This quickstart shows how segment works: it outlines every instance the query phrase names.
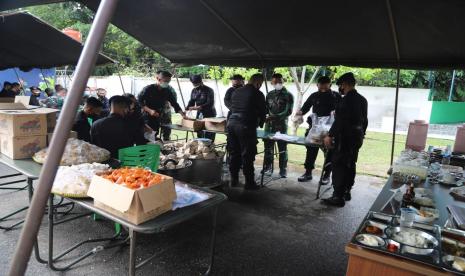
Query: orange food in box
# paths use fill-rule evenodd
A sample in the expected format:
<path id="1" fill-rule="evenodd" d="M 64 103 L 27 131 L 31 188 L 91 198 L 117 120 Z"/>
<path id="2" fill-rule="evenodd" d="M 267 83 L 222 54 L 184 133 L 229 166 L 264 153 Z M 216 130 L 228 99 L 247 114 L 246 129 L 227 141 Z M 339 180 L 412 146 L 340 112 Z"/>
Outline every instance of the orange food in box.
<path id="1" fill-rule="evenodd" d="M 100 176 L 116 184 L 120 184 L 132 189 L 138 189 L 146 187 L 149 187 L 153 185 L 160 184 L 163 180 L 163 176 L 159 174 L 154 174 L 149 170 L 141 168 L 132 168 L 126 167 L 111 171 L 110 173 L 105 175 Z"/>

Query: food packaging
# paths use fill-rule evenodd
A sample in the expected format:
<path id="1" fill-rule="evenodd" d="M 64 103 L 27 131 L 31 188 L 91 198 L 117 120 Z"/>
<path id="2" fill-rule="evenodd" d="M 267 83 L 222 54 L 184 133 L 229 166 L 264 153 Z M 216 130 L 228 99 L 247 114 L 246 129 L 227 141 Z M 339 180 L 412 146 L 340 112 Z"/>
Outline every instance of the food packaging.
<path id="1" fill-rule="evenodd" d="M 205 129 L 208 130 L 225 132 L 226 130 L 226 118 L 204 118 L 203 120 L 205 123 Z"/>
<path id="2" fill-rule="evenodd" d="M 307 135 L 304 141 L 308 144 L 317 144 L 319 145 L 323 143 L 323 139 L 328 133 L 334 121 L 334 117 L 333 115 L 329 116 L 318 117 L 315 113 L 311 114 L 312 126 Z"/>
<path id="3" fill-rule="evenodd" d="M 43 114 L 45 114 L 47 119 L 47 132 L 53 132 L 57 122 L 57 114 L 59 111 L 58 109 L 46 108 L 38 108 L 34 110 L 36 111 L 35 112 Z"/>
<path id="4" fill-rule="evenodd" d="M 12 159 L 23 159 L 30 158 L 38 151 L 46 147 L 46 143 L 47 137 L 46 135 L 25 136 L 25 137 L 18 136 L 18 137 L 7 135 L 2 134 L 0 137 L 0 149 L 2 153 Z"/>
<path id="5" fill-rule="evenodd" d="M 12 136 L 20 136 L 43 135 L 47 135 L 47 121 L 46 114 L 38 112 L 35 110 L 4 110 L 0 112 L 0 134 L 6 134 Z"/>
<path id="6" fill-rule="evenodd" d="M 205 127 L 205 122 L 203 121 L 191 119 L 182 119 L 182 126 L 184 127 L 193 129 L 193 131 L 200 131 L 204 129 Z"/>
<path id="7" fill-rule="evenodd" d="M 173 178 L 164 175 L 164 179 L 161 183 L 144 188 L 134 190 L 121 185 L 116 184 L 108 180 L 96 175 L 92 180 L 87 195 L 93 198 L 95 206 L 132 223 L 137 225 L 154 218 L 172 209 L 172 203 L 176 198 L 176 193 Z"/>

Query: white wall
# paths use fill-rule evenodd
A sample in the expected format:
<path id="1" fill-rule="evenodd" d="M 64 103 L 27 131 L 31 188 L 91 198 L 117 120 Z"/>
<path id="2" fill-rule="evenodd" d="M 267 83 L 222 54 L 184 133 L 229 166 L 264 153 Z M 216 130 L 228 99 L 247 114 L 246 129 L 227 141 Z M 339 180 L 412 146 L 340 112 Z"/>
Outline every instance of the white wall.
<path id="1" fill-rule="evenodd" d="M 368 101 L 369 128 L 388 132 L 392 131 L 392 127 L 394 111 L 395 88 L 358 86 L 357 89 Z M 409 89 L 401 88 L 399 92 L 398 123 L 398 130 L 405 130 L 409 122 L 416 119 L 420 119 L 429 121 L 431 110 L 431 102 L 428 101 L 429 89 Z M 123 90 L 118 76 L 112 76 L 108 77 L 91 77 L 88 82 L 88 86 L 105 88 L 108 92 L 108 96 L 122 94 Z M 122 76 L 123 83 L 125 92 L 137 94 L 141 91 L 143 87 L 154 82 L 152 78 L 143 78 L 126 76 Z M 218 116 L 227 115 L 227 109 L 224 105 L 223 101 L 224 95 L 228 85 L 224 85 L 218 80 L 219 94 L 218 96 L 215 80 L 205 80 L 205 84 L 209 86 L 215 90 L 215 103 Z M 188 79 L 180 79 L 180 85 L 186 104 L 190 97 L 192 86 Z M 288 90 L 295 95 L 296 91 L 294 84 L 287 84 Z M 314 85 L 304 97 L 304 101 L 313 91 L 317 91 Z M 171 83 L 175 90 L 179 91 L 177 83 L 174 78 Z M 180 96 L 178 96 L 178 103 L 183 106 L 182 101 Z M 261 90 L 265 93 L 265 85 Z M 271 88 L 270 83 L 267 87 Z M 336 89 L 335 85 L 332 89 Z"/>

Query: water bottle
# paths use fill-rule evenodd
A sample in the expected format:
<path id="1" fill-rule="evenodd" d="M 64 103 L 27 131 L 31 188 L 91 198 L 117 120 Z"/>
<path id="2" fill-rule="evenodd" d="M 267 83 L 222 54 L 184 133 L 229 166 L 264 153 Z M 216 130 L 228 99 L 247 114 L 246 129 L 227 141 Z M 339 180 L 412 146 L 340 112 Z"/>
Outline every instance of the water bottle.
<path id="1" fill-rule="evenodd" d="M 443 155 L 442 164 L 447 165 L 451 164 L 450 163 L 451 155 L 451 147 L 452 146 L 448 145 Z"/>

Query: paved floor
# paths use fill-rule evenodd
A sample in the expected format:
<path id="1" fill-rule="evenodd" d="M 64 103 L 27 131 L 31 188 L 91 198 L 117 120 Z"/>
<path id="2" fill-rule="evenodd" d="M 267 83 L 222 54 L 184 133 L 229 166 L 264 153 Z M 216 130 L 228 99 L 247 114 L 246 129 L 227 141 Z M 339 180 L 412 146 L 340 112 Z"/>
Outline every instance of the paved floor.
<path id="1" fill-rule="evenodd" d="M 239 188 L 223 190 L 230 198 L 220 209 L 214 275 L 344 275 L 347 263 L 347 256 L 344 252 L 344 247 L 359 224 L 379 192 L 384 179 L 362 176 L 358 177 L 353 193 L 353 199 L 345 207 L 340 209 L 327 207 L 315 199 L 316 181 L 302 184 L 295 181 L 299 173 L 293 172 L 287 179 L 274 182 L 264 189 L 256 192 L 246 192 Z M 149 235 L 140 235 L 138 241 L 138 261 L 156 252 L 160 255 L 138 271 L 138 275 L 198 275 L 206 268 L 208 246 L 210 231 L 210 216 L 204 215 L 157 236 Z M 91 257 L 65 273 L 52 272 L 47 267 L 36 262 L 34 258 L 30 260 L 27 275 L 125 275 L 127 271 L 128 246 L 101 252 Z M 112 235 L 112 223 L 105 221 L 96 222 L 87 217 L 55 227 L 55 251 L 62 250 L 81 240 Z M 19 229 L 6 232 L 0 230 L 0 276 L 7 273 L 11 256 L 20 233 Z M 27 203 L 27 191 L 16 192 L 0 191 L 0 216 Z M 44 258 L 47 254 L 46 245 L 47 223 L 44 219 L 39 236 L 40 250 Z M 4 173 L 6 169 L 0 166 L 0 174 Z M 10 222 L 16 221 L 20 215 Z"/>

